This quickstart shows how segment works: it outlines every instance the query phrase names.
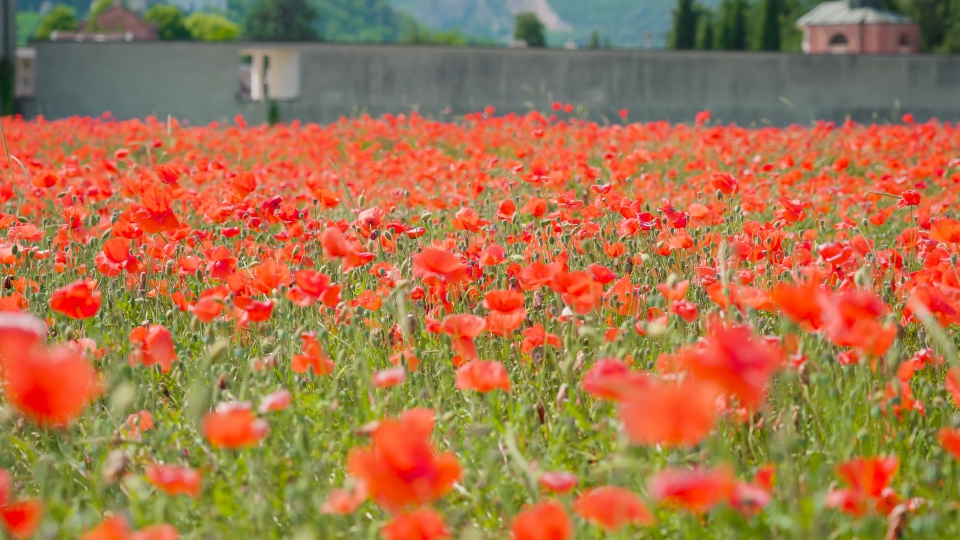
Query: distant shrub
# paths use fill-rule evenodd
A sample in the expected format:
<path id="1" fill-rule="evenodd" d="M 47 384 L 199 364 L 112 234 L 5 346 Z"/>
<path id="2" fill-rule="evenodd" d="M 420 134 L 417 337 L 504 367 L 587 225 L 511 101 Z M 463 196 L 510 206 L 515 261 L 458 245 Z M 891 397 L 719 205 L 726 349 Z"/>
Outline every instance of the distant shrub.
<path id="1" fill-rule="evenodd" d="M 39 24 L 35 33 L 35 38 L 45 40 L 50 39 L 51 35 L 54 31 L 74 31 L 78 29 L 78 23 L 73 9 L 64 5 L 57 5 L 43 17 Z"/>
<path id="2" fill-rule="evenodd" d="M 187 40 L 191 38 L 191 33 L 186 26 L 184 16 L 177 6 L 166 4 L 156 4 L 145 13 L 144 20 L 157 24 L 158 38 L 162 40 Z"/>
<path id="3" fill-rule="evenodd" d="M 185 21 L 185 25 L 191 37 L 194 39 L 202 41 L 232 41 L 238 39 L 240 31 L 239 27 L 228 19 L 218 14 L 195 12 L 188 16 Z"/>

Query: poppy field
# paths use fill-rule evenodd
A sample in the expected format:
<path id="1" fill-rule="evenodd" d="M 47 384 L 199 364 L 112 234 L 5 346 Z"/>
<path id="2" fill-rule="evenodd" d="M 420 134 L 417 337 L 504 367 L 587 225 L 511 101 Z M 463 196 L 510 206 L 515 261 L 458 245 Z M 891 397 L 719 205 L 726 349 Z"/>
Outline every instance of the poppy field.
<path id="1" fill-rule="evenodd" d="M 631 123 L 626 110 L 612 126 L 586 122 L 557 103 L 550 111 L 498 116 L 492 108 L 446 123 L 411 115 L 346 118 L 330 125 L 247 126 L 242 119 L 200 127 L 172 120 L 4 119 L 0 213 L 0 530 L 10 538 L 120 540 L 255 538 L 427 540 L 657 538 L 959 538 L 960 529 L 960 369 L 956 331 L 960 318 L 960 129 L 948 123 L 832 124 L 755 129 L 715 124 L 702 112 L 694 124 Z"/>

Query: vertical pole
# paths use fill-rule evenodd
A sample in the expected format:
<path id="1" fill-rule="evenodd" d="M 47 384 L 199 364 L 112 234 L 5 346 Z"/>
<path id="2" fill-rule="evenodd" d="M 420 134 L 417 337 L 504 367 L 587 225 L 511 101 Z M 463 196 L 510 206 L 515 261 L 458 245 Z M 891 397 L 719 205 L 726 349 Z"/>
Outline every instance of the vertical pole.
<path id="1" fill-rule="evenodd" d="M 16 0 L 0 0 L 0 115 L 12 115 L 15 110 L 14 95 L 15 77 L 16 39 Z"/>

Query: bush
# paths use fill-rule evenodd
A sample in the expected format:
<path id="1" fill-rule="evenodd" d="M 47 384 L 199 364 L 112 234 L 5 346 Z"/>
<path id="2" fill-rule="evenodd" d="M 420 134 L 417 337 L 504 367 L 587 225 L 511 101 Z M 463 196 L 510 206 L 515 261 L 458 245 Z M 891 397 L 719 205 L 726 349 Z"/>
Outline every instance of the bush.
<path id="1" fill-rule="evenodd" d="M 78 25 L 74 11 L 70 7 L 63 5 L 57 5 L 43 17 L 38 26 L 35 34 L 35 38 L 45 40 L 49 40 L 53 31 L 77 31 Z"/>
<path id="2" fill-rule="evenodd" d="M 184 24 L 184 15 L 177 6 L 166 4 L 156 4 L 145 13 L 144 20 L 157 24 L 158 38 L 162 40 L 185 40 L 190 39 L 191 33 Z"/>
<path id="3" fill-rule="evenodd" d="M 190 36 L 194 39 L 202 41 L 232 41 L 237 39 L 240 33 L 239 26 L 223 16 L 217 14 L 196 12 L 189 15 L 186 19 L 185 24 Z"/>

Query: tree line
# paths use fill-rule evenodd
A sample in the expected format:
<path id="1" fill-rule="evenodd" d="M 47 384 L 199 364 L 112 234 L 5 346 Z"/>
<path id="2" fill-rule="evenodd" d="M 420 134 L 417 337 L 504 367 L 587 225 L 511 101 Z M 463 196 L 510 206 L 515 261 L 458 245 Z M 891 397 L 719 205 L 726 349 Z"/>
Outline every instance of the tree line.
<path id="1" fill-rule="evenodd" d="M 435 31 L 425 28 L 408 15 L 393 10 L 385 0 L 228 0 L 225 12 L 208 11 L 185 13 L 172 4 L 155 3 L 144 15 L 144 19 L 157 25 L 159 38 L 166 40 L 185 40 L 220 41 L 243 39 L 259 41 L 317 41 L 462 45 L 488 45 L 493 41 L 464 35 L 457 30 Z M 114 0 L 96 0 L 91 4 L 84 4 L 84 0 L 62 0 L 60 4 L 44 12 L 32 36 L 36 39 L 48 39 L 53 31 L 75 31 L 81 26 L 80 15 L 86 15 L 87 28 L 95 30 L 98 17 Z M 29 8 L 40 9 L 34 6 L 35 0 L 19 0 Z"/>
<path id="2" fill-rule="evenodd" d="M 669 42 L 673 49 L 789 51 L 801 51 L 802 31 L 796 27 L 796 20 L 822 2 L 815 0 L 722 0 L 714 10 L 694 0 L 678 0 L 673 12 L 673 24 Z M 921 36 L 920 50 L 924 52 L 960 53 L 960 0 L 884 0 L 883 9 L 909 16 L 919 24 Z"/>

